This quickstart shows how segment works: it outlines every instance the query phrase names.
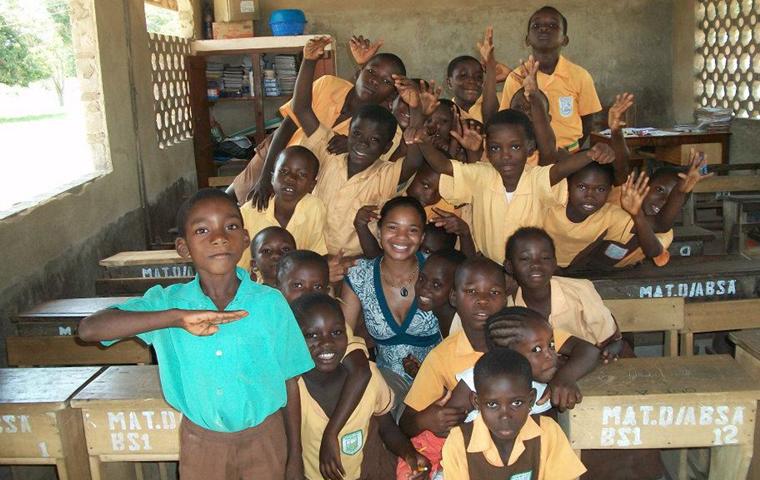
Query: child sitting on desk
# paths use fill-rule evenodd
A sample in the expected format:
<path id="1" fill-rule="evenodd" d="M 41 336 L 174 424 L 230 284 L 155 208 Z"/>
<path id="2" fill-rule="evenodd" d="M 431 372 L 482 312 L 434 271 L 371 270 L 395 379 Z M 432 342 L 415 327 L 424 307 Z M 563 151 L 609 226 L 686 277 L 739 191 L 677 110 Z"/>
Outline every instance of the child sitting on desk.
<path id="1" fill-rule="evenodd" d="M 602 110 L 594 85 L 593 79 L 585 69 L 571 62 L 560 53 L 563 47 L 569 43 L 567 19 L 554 7 L 544 6 L 532 14 L 528 23 L 528 30 L 525 40 L 527 46 L 531 47 L 533 57 L 540 63 L 540 73 L 538 77 L 538 87 L 549 99 L 552 126 L 558 147 L 574 151 L 583 146 L 591 131 L 594 114 Z M 516 92 L 521 87 L 519 80 L 511 75 L 506 80 L 500 104 L 501 109 L 507 108 Z"/>
<path id="2" fill-rule="evenodd" d="M 151 287 L 143 296 L 87 317 L 79 325 L 79 336 L 86 341 L 110 341 L 135 336 L 155 348 L 164 398 L 183 415 L 180 431 L 179 473 L 183 480 L 222 478 L 292 479 L 303 477 L 300 434 L 300 403 L 296 378 L 314 365 L 288 304 L 279 292 L 251 281 L 244 269 L 235 266 L 249 242 L 238 206 L 232 198 L 218 190 L 204 189 L 196 193 L 181 206 L 177 220 L 179 232 L 175 247 L 183 258 L 192 258 L 197 277 L 190 283 Z"/>

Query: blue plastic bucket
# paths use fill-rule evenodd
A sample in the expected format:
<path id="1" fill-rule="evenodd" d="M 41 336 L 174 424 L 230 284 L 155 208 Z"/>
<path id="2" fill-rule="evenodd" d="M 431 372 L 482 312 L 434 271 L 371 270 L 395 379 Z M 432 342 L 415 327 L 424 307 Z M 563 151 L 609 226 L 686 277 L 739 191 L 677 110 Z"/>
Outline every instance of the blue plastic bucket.
<path id="1" fill-rule="evenodd" d="M 269 23 L 271 29 L 274 36 L 302 35 L 305 29 L 306 19 L 304 12 L 299 9 L 280 9 L 272 12 L 270 16 Z"/>

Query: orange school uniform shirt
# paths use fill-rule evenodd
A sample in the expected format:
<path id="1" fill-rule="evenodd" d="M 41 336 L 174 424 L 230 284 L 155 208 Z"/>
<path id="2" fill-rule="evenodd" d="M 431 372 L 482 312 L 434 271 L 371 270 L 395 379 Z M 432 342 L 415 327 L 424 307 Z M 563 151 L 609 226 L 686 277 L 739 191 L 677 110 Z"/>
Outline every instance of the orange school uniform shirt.
<path id="1" fill-rule="evenodd" d="M 572 449 L 565 434 L 554 420 L 545 416 L 540 416 L 538 424 L 530 415 L 516 437 L 507 465 L 514 465 L 526 451 L 525 442 L 540 436 L 540 451 L 537 464 L 533 465 L 533 470 L 521 474 L 513 475 L 511 479 L 550 480 L 571 480 L 580 477 L 587 470 Z M 463 480 L 486 480 L 471 477 L 468 462 L 468 454 L 481 454 L 489 464 L 495 467 L 505 467 L 500 454 L 482 417 L 479 415 L 472 423 L 472 431 L 469 443 L 466 446 L 461 426 L 452 429 L 443 447 L 443 471 L 446 479 Z"/>
<path id="2" fill-rule="evenodd" d="M 307 193 L 297 204 L 285 229 L 293 235 L 298 249 L 312 250 L 321 255 L 327 254 L 325 235 L 327 213 L 324 203 L 319 198 Z M 240 208 L 244 223 L 251 239 L 260 231 L 271 226 L 281 226 L 275 216 L 275 199 L 271 198 L 265 211 L 258 211 L 249 201 Z M 246 249 L 238 264 L 241 268 L 249 269 L 251 257 L 250 249 Z"/>
<path id="3" fill-rule="evenodd" d="M 655 265 L 662 267 L 668 263 L 670 259 L 669 247 L 672 243 L 674 236 L 672 229 L 665 232 L 655 234 L 663 249 L 662 253 L 656 257 L 652 259 Z M 646 256 L 640 246 L 633 249 L 627 249 L 624 247 L 617 251 L 618 255 L 622 254 L 625 255 L 614 267 L 621 268 L 635 265 L 645 260 Z M 609 245 L 605 251 L 605 255 L 610 256 L 613 254 L 613 247 L 616 245 Z"/>
<path id="4" fill-rule="evenodd" d="M 551 166 L 537 167 L 526 165 L 515 190 L 509 199 L 500 175 L 491 164 L 482 162 L 467 164 L 452 160 L 453 176 L 441 175 L 439 185 L 440 194 L 447 201 L 453 204 L 471 203 L 472 207 L 472 215 L 471 232 L 477 249 L 486 256 L 500 264 L 504 261 L 506 241 L 518 228 L 529 226 L 541 226 L 544 213 L 547 208 L 556 205 L 561 205 L 567 197 L 567 184 L 564 179 L 552 188 L 550 181 L 550 172 Z"/>
<path id="5" fill-rule="evenodd" d="M 608 240 L 625 244 L 635 235 L 632 231 L 634 224 L 632 217 L 620 207 L 614 204 L 606 203 L 603 207 L 579 223 L 572 222 L 567 216 L 565 205 L 558 205 L 546 210 L 542 226 L 554 241 L 558 266 L 567 267 L 581 251 L 599 239 Z"/>
<path id="6" fill-rule="evenodd" d="M 585 340 L 593 344 L 598 345 L 611 337 L 616 332 L 616 325 L 613 317 L 590 280 L 553 276 L 550 281 L 551 289 L 551 311 L 548 321 L 557 332 L 561 330 L 567 332 L 571 335 Z M 514 298 L 508 298 L 508 306 L 527 306 L 522 295 L 522 288 L 518 288 Z"/>
<path id="7" fill-rule="evenodd" d="M 602 108 L 591 75 L 583 68 L 567 60 L 564 56 L 560 55 L 559 60 L 552 75 L 547 75 L 539 71 L 537 77 L 539 89 L 544 92 L 549 100 L 549 109 L 551 117 L 551 125 L 556 137 L 557 146 L 573 151 L 579 149 L 578 141 L 583 135 L 581 117 L 587 115 L 600 112 Z M 508 109 L 513 96 L 523 85 L 511 74 L 505 82 L 499 109 Z"/>
<path id="8" fill-rule="evenodd" d="M 320 162 L 320 166 L 316 185 L 312 194 L 324 202 L 327 210 L 327 224 L 326 233 L 327 253 L 335 255 L 343 248 L 346 255 L 361 255 L 362 251 L 353 223 L 357 211 L 367 204 L 381 205 L 396 194 L 403 165 L 403 159 L 393 162 L 387 162 L 379 159 L 366 169 L 348 179 L 348 154 L 334 155 L 327 152 L 327 143 L 334 133 L 323 124 L 311 136 L 303 138 L 301 144 L 312 151 Z"/>
<path id="9" fill-rule="evenodd" d="M 469 110 L 464 110 L 463 108 L 459 107 L 460 114 L 462 119 L 471 119 L 476 120 L 481 123 L 483 123 L 483 119 L 482 110 L 483 99 L 482 94 L 470 108 Z M 453 98 L 450 100 L 456 104 L 454 98 Z"/>

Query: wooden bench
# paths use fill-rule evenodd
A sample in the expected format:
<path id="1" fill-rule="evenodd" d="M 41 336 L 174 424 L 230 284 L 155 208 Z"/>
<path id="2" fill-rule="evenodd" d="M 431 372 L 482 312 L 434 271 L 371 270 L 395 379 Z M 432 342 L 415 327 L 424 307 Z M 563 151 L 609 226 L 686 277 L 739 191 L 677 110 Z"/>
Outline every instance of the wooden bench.
<path id="1" fill-rule="evenodd" d="M 668 249 L 671 256 L 701 256 L 704 252 L 704 243 L 716 239 L 716 234 L 709 230 L 696 225 L 686 226 L 678 225 L 673 228 L 674 232 L 674 236 L 673 241 Z"/>
<path id="2" fill-rule="evenodd" d="M 678 356 L 678 332 L 684 328 L 684 299 L 677 297 L 670 298 L 648 299 L 629 299 L 605 300 L 605 305 L 609 308 L 615 319 L 621 332 L 625 333 L 652 332 L 663 331 L 665 336 L 663 348 L 665 356 Z"/>
<path id="3" fill-rule="evenodd" d="M 94 298 L 83 298 L 63 299 L 46 302 L 12 317 L 18 335 L 6 337 L 8 364 L 12 366 L 64 366 L 87 365 L 146 364 L 153 362 L 150 349 L 137 339 L 125 340 L 107 349 L 96 342 L 84 342 L 76 336 L 79 323 L 83 318 L 105 308 L 124 302 L 128 298 L 120 297 L 96 297 Z"/>
<path id="4" fill-rule="evenodd" d="M 72 408 L 80 409 L 83 420 L 92 480 L 104 479 L 101 468 L 103 462 L 158 462 L 177 461 L 179 453 L 179 429 L 181 414 L 168 405 L 163 398 L 156 366 L 111 366 L 74 396 L 71 402 Z M 165 464 L 161 470 L 161 478 L 167 478 Z"/>
<path id="5" fill-rule="evenodd" d="M 175 250 L 148 250 L 146 251 L 125 251 L 101 260 L 99 264 L 104 267 L 108 278 L 145 278 L 149 279 L 162 278 L 182 278 L 189 279 L 195 276 L 191 258 L 182 258 Z"/>
<path id="6" fill-rule="evenodd" d="M 560 421 L 574 449 L 626 449 L 711 447 L 711 460 L 709 478 L 713 480 L 745 479 L 752 455 L 757 400 L 760 399 L 760 384 L 727 355 L 708 356 L 644 358 L 627 358 L 602 366 L 579 381 L 579 386 L 584 396 L 583 401 L 573 409 L 560 415 Z M 686 471 L 681 468 L 681 478 L 685 478 Z"/>
<path id="7" fill-rule="evenodd" d="M 737 362 L 741 365 L 756 378 L 755 382 L 760 382 L 760 329 L 735 331 L 729 335 L 729 339 L 736 345 L 735 357 Z M 748 477 L 752 479 L 760 478 L 760 424 L 756 420 L 755 429 L 754 449 L 756 453 L 753 457 Z"/>
<path id="8" fill-rule="evenodd" d="M 0 464 L 13 465 L 55 465 L 59 480 L 77 480 L 91 478 L 84 440 L 84 430 L 80 413 L 67 408 L 69 399 L 101 371 L 101 367 L 68 367 L 70 368 L 0 369 Z"/>
<path id="9" fill-rule="evenodd" d="M 760 299 L 752 299 L 734 300 L 718 302 L 708 302 L 686 303 L 685 310 L 684 326 L 680 334 L 681 355 L 694 355 L 694 333 L 721 332 L 736 330 L 743 330 L 757 328 L 760 323 Z"/>

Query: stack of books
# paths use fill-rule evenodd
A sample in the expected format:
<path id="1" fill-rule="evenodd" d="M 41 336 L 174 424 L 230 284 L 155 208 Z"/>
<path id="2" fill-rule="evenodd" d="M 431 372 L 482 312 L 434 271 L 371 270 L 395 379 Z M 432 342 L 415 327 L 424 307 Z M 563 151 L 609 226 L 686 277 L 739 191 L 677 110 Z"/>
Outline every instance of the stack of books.
<path id="1" fill-rule="evenodd" d="M 710 132 L 729 132 L 732 118 L 732 111 L 727 108 L 703 107 L 695 110 L 695 119 L 700 129 Z"/>
<path id="2" fill-rule="evenodd" d="M 222 90 L 223 96 L 230 97 L 236 97 L 246 94 L 243 90 L 244 84 L 247 84 L 247 75 L 245 69 L 242 65 L 238 64 L 239 65 L 225 65 L 223 75 L 223 85 Z"/>
<path id="3" fill-rule="evenodd" d="M 282 95 L 292 95 L 294 90 L 297 73 L 297 63 L 295 55 L 276 55 L 274 61 L 274 69 L 275 67 L 277 81 Z"/>
<path id="4" fill-rule="evenodd" d="M 270 97 L 276 97 L 281 95 L 281 91 L 277 80 L 275 70 L 273 69 L 265 69 L 263 73 L 264 73 L 263 85 L 264 89 L 264 95 Z"/>

